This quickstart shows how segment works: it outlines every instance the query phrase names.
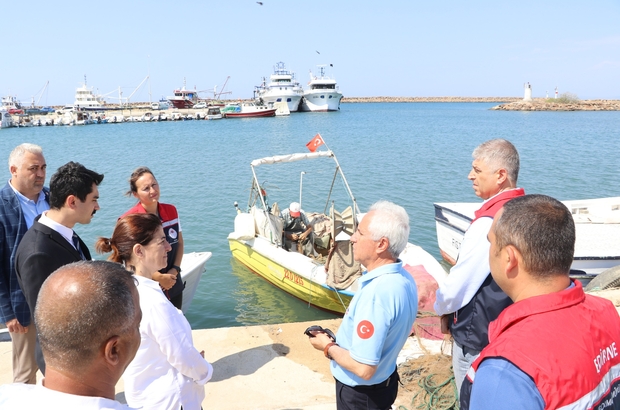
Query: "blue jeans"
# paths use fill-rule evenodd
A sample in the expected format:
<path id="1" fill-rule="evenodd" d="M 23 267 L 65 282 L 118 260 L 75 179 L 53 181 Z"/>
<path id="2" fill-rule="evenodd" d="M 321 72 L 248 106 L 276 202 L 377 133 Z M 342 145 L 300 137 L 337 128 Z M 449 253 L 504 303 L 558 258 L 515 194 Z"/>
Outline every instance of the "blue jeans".
<path id="1" fill-rule="evenodd" d="M 468 370 L 480 354 L 480 352 L 466 347 L 461 346 L 455 341 L 453 341 L 452 356 L 453 371 L 458 394 L 460 395 L 461 386 Z"/>

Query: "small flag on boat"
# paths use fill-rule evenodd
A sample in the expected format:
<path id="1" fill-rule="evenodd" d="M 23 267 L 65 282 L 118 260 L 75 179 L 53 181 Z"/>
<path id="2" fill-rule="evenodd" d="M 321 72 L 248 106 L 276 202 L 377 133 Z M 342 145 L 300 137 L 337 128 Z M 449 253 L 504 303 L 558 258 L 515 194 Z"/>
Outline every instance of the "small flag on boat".
<path id="1" fill-rule="evenodd" d="M 306 144 L 306 145 L 310 152 L 315 152 L 318 147 L 324 144 L 324 141 L 319 133 L 317 133 L 311 141 Z"/>

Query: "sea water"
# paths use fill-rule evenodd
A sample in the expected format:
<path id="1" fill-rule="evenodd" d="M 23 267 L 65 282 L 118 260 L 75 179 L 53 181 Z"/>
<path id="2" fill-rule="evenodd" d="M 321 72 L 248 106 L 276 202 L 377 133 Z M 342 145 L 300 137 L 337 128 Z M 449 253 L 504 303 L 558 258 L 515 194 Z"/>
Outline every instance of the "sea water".
<path id="1" fill-rule="evenodd" d="M 411 219 L 410 240 L 440 259 L 436 238 L 433 202 L 478 201 L 467 178 L 471 165 L 471 152 L 481 142 L 494 138 L 506 138 L 514 143 L 521 155 L 519 185 L 529 193 L 544 193 L 562 200 L 620 196 L 620 112 L 510 112 L 489 110 L 494 104 L 478 103 L 370 103 L 366 104 L 342 104 L 340 113 L 294 113 L 286 117 L 150 123 L 133 123 L 62 127 L 38 127 L 0 130 L 0 157 L 6 161 L 11 150 L 23 141 L 42 145 L 48 166 L 47 182 L 58 167 L 69 161 L 77 161 L 106 176 L 99 189 L 101 207 L 89 225 L 77 225 L 76 230 L 93 251 L 96 237 L 111 235 L 117 218 L 136 202 L 123 194 L 129 189 L 127 180 L 133 169 L 143 165 L 151 167 L 160 184 L 162 202 L 174 204 L 179 210 L 186 251 L 213 251 L 187 317 L 194 328 L 207 328 L 317 320 L 334 317 L 280 291 L 232 259 L 226 237 L 233 228 L 235 200 L 245 209 L 250 192 L 251 179 L 250 161 L 261 157 L 307 151 L 305 144 L 318 132 L 335 152 L 362 212 L 380 198 L 393 201 L 405 207 Z M 298 196 L 278 186 L 269 186 L 270 199 L 286 206 Z M 290 173 L 292 187 L 299 187 L 301 174 Z M 303 177 L 309 179 L 318 170 L 310 166 Z M 5 167 L 4 179 L 11 177 Z"/>

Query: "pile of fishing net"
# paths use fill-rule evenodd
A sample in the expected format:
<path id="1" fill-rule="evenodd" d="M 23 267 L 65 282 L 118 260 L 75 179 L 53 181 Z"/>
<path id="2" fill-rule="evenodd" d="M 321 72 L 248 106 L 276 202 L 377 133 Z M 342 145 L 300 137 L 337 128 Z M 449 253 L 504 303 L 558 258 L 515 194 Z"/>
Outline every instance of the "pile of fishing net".
<path id="1" fill-rule="evenodd" d="M 399 396 L 405 399 L 410 404 L 398 406 L 398 410 L 413 410 L 417 409 L 430 410 L 439 410 L 458 409 L 458 396 L 452 368 L 452 357 L 444 354 L 432 354 L 428 353 L 414 359 L 409 359 L 397 367 L 401 383 L 399 390 Z"/>

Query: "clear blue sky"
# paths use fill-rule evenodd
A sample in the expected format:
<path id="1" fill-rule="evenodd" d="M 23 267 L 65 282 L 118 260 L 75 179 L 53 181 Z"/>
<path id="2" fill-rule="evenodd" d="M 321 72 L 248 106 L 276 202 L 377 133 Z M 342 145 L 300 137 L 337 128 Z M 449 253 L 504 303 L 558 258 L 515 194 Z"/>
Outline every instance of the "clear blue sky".
<path id="1" fill-rule="evenodd" d="M 49 79 L 49 86 L 40 103 L 52 105 L 73 103 L 75 90 L 87 75 L 88 84 L 103 94 L 122 88 L 124 98 L 132 93 L 149 72 L 153 101 L 168 95 L 186 79 L 188 87 L 206 90 L 221 86 L 230 75 L 226 89 L 230 98 L 250 98 L 255 85 L 271 73 L 276 62 L 284 61 L 304 85 L 308 79 L 308 72 L 319 64 L 334 64 L 332 72 L 345 96 L 523 96 L 523 83 L 531 82 L 534 97 L 543 97 L 558 85 L 560 93 L 570 92 L 583 99 L 620 99 L 620 0 L 576 1 L 443 1 L 391 0 L 327 1 L 263 0 L 262 6 L 251 0 L 192 1 L 177 0 L 36 1 L 4 1 L 0 9 L 3 44 L 0 60 L 0 95 L 15 95 L 24 103 L 29 103 Z M 132 97 L 132 101 L 149 101 L 147 83 Z"/>

